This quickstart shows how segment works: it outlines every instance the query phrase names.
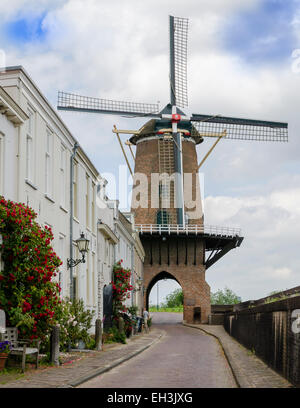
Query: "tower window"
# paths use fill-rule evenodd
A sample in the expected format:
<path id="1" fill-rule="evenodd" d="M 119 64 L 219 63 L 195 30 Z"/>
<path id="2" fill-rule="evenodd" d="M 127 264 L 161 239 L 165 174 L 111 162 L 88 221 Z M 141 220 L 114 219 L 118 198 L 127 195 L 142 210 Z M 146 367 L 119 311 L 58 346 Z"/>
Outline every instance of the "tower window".
<path id="1" fill-rule="evenodd" d="M 157 224 L 162 225 L 166 225 L 170 224 L 170 215 L 167 211 L 163 210 L 159 210 L 157 213 Z"/>

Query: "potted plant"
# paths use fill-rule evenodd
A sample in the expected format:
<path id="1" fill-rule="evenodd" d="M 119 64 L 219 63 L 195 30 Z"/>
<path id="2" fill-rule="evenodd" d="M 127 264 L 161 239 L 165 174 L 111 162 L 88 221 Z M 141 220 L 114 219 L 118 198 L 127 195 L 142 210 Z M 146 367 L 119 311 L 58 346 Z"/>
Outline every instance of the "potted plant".
<path id="1" fill-rule="evenodd" d="M 5 367 L 6 361 L 10 352 L 11 348 L 11 343 L 8 341 L 0 341 L 0 371 L 2 371 Z"/>

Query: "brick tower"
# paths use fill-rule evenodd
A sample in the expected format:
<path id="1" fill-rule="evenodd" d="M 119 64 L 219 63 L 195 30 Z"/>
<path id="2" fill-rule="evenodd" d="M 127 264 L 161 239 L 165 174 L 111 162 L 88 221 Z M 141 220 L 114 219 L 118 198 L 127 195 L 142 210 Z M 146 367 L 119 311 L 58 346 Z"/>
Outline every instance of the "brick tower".
<path id="1" fill-rule="evenodd" d="M 204 227 L 199 184 L 196 145 L 202 142 L 203 138 L 193 129 L 190 122 L 181 122 L 178 126 L 178 132 L 181 136 L 183 177 L 184 183 L 184 224 L 179 219 L 176 199 L 178 186 L 176 180 L 176 144 L 172 136 L 172 130 L 170 121 L 152 119 L 130 138 L 130 142 L 136 147 L 134 178 L 134 185 L 132 199 L 132 210 L 135 214 L 135 220 L 146 254 L 144 266 L 144 305 L 148 308 L 149 296 L 150 292 L 155 283 L 162 279 L 167 278 L 176 280 L 182 288 L 184 297 L 184 321 L 191 323 L 196 322 L 207 323 L 210 312 L 210 288 L 205 279 L 205 270 L 224 254 L 237 245 L 236 238 L 223 235 L 216 231 L 206 231 Z M 206 262 L 205 257 L 205 252 L 211 250 L 217 252 Z M 165 115 L 170 112 L 172 106 L 168 105 L 164 111 Z"/>

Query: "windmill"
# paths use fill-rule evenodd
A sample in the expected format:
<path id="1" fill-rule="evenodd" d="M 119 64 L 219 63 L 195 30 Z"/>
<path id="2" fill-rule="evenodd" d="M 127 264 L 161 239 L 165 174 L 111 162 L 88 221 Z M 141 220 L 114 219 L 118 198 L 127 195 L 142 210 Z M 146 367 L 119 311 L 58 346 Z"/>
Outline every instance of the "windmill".
<path id="1" fill-rule="evenodd" d="M 288 140 L 287 123 L 238 118 L 234 117 L 226 117 L 218 115 L 193 114 L 189 117 L 180 109 L 188 106 L 187 83 L 187 54 L 188 18 L 169 16 L 170 48 L 170 103 L 160 112 L 158 104 L 137 103 L 102 99 L 93 97 L 82 96 L 62 91 L 58 91 L 58 110 L 73 111 L 118 115 L 135 118 L 140 117 L 149 117 L 158 119 L 171 129 L 174 145 L 175 172 L 178 176 L 176 189 L 178 210 L 178 225 L 185 225 L 183 187 L 182 151 L 182 139 L 189 136 L 212 137 L 217 138 L 215 143 L 198 166 L 197 171 L 221 139 L 234 139 L 264 141 L 279 141 L 284 142 Z M 179 124 L 189 131 L 183 133 L 178 131 Z M 123 149 L 123 154 L 126 155 Z"/>
<path id="2" fill-rule="evenodd" d="M 169 16 L 170 46 L 170 102 L 160 111 L 158 104 L 152 104 L 116 101 L 77 95 L 60 91 L 58 95 L 58 110 L 118 115 L 134 118 L 140 117 L 151 118 L 139 131 L 125 130 L 118 130 L 115 126 L 113 131 L 117 136 L 131 174 L 133 174 L 119 135 L 123 133 L 132 135 L 129 142 L 126 142 L 135 160 L 134 174 L 145 172 L 149 181 L 153 173 L 175 173 L 176 189 L 174 195 L 176 199 L 176 208 L 170 209 L 168 214 L 164 205 L 160 204 L 160 210 L 156 212 L 148 204 L 148 208 L 137 209 L 135 222 L 139 227 L 140 234 L 146 255 L 144 266 L 145 292 L 145 306 L 147 306 L 149 294 L 154 284 L 159 280 L 165 278 L 176 279 L 183 288 L 184 298 L 184 320 L 191 323 L 198 321 L 206 323 L 210 312 L 210 289 L 205 280 L 205 271 L 233 248 L 239 247 L 243 239 L 240 230 L 203 226 L 203 217 L 190 222 L 186 217 L 186 204 L 184 190 L 184 176 L 187 172 L 198 176 L 198 170 L 221 139 L 231 139 L 286 142 L 288 138 L 288 127 L 287 123 L 203 114 L 186 115 L 182 109 L 188 106 L 187 87 L 187 53 L 188 19 Z M 199 164 L 197 160 L 196 145 L 203 142 L 204 138 L 216 138 L 215 142 Z M 136 155 L 132 152 L 131 145 L 136 145 Z M 205 259 L 205 252 L 210 252 L 209 256 Z"/>

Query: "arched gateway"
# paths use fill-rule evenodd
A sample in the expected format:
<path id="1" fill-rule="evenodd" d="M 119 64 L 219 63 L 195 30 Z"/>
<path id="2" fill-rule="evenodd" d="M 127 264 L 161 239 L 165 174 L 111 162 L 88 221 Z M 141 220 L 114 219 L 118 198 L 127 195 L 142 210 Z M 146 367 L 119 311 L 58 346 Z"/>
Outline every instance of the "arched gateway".
<path id="1" fill-rule="evenodd" d="M 207 322 L 208 316 L 210 312 L 210 288 L 205 279 L 205 267 L 203 264 L 203 249 L 199 248 L 202 246 L 199 242 L 189 239 L 187 235 L 184 240 L 179 236 L 169 236 L 166 240 L 162 240 L 163 236 L 158 236 L 154 239 L 153 235 L 142 233 L 142 240 L 146 254 L 144 268 L 144 304 L 147 309 L 148 305 L 150 292 L 155 283 L 164 278 L 175 279 L 182 288 L 184 297 L 184 306 L 183 317 L 184 321 L 192 323 L 201 321 L 203 323 Z M 198 254 L 198 258 L 194 264 L 194 257 L 195 245 L 199 247 L 195 249 Z"/>
<path id="2" fill-rule="evenodd" d="M 191 292 L 191 284 L 185 277 L 183 271 L 179 269 L 175 271 L 172 267 L 172 274 L 167 271 L 156 272 L 153 268 L 145 273 L 145 279 L 144 283 L 146 288 L 145 293 L 145 306 L 148 310 L 149 304 L 149 295 L 154 285 L 162 279 L 173 279 L 181 286 L 184 297 L 184 308 L 183 319 L 188 322 L 192 322 L 192 321 L 200 323 L 202 317 L 204 321 L 206 316 L 210 313 L 206 306 L 209 299 L 209 285 L 204 281 L 200 286 L 200 282 L 194 286 L 194 290 Z M 203 290 L 200 294 L 198 290 L 201 285 Z M 191 276 L 190 271 L 188 276 Z"/>

